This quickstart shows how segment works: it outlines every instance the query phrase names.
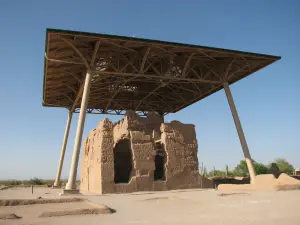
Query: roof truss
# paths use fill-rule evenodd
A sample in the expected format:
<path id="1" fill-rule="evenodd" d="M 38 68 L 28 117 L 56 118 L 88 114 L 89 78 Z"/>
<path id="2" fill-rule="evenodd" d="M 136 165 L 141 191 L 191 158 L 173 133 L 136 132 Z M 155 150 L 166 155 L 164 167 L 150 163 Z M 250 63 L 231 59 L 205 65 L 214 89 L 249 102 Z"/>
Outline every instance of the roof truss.
<path id="1" fill-rule="evenodd" d="M 47 30 L 44 83 L 43 105 L 53 107 L 65 107 L 74 112 L 78 112 L 84 85 L 85 72 L 90 71 L 92 75 L 91 86 L 87 113 L 115 114 L 120 115 L 127 110 L 134 110 L 144 115 L 149 111 L 155 111 L 162 114 L 173 113 L 221 89 L 224 82 L 233 83 L 279 59 L 280 57 L 204 47 L 132 38 L 76 32 L 55 30 Z"/>

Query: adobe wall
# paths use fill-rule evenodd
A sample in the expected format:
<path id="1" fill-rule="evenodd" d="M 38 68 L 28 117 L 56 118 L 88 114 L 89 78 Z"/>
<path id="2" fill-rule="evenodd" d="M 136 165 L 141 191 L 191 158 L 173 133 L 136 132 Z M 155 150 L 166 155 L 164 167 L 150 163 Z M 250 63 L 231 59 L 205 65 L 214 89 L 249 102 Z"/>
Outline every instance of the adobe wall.
<path id="1" fill-rule="evenodd" d="M 183 124 L 177 121 L 173 121 L 170 123 L 163 123 L 163 118 L 159 115 L 155 113 L 149 113 L 146 118 L 141 118 L 130 110 L 123 119 L 113 125 L 108 119 L 101 121 L 96 129 L 94 129 L 84 141 L 84 148 L 82 156 L 81 169 L 81 183 L 80 188 L 82 192 L 105 193 L 124 193 L 140 191 L 155 191 L 185 188 L 208 187 L 213 187 L 212 181 L 202 179 L 198 171 L 197 144 L 195 129 L 194 125 L 190 124 Z M 114 148 L 118 142 L 123 139 L 128 139 L 130 142 L 132 161 L 132 169 L 130 175 L 130 179 L 128 183 L 114 183 Z M 155 161 L 155 157 L 157 149 L 157 143 L 161 143 L 165 152 L 165 180 L 154 181 Z"/>
<path id="2" fill-rule="evenodd" d="M 84 140 L 83 151 L 82 155 L 81 168 L 81 172 L 80 176 L 81 178 L 80 189 L 90 192 L 97 193 L 102 193 L 103 182 L 107 183 L 111 183 L 111 175 L 110 171 L 113 171 L 114 164 L 112 151 L 113 147 L 113 134 L 112 130 L 113 126 L 112 122 L 107 119 L 103 119 L 99 124 L 97 128 L 90 132 L 89 136 Z M 113 183 L 113 177 L 112 180 Z"/>
<path id="3" fill-rule="evenodd" d="M 191 124 L 183 124 L 177 121 L 172 121 L 170 124 L 161 124 L 161 141 L 163 144 L 167 155 L 166 170 L 166 189 L 191 188 L 200 187 L 201 182 L 198 167 L 198 160 L 197 153 L 198 147 L 195 130 L 195 126 Z"/>
<path id="4" fill-rule="evenodd" d="M 98 140 L 97 135 L 98 137 L 99 131 L 98 133 L 96 129 L 91 131 L 89 135 L 84 141 L 84 149 L 82 154 L 81 169 L 81 188 L 83 188 L 92 192 L 93 192 L 99 189 L 101 185 L 100 184 L 100 177 L 92 177 L 91 175 L 94 173 L 99 173 L 100 175 L 100 170 L 99 163 L 97 163 L 97 158 L 100 157 L 100 148 L 96 148 Z M 99 156 L 95 158 L 95 156 Z M 92 170 L 92 174 L 90 173 Z"/>

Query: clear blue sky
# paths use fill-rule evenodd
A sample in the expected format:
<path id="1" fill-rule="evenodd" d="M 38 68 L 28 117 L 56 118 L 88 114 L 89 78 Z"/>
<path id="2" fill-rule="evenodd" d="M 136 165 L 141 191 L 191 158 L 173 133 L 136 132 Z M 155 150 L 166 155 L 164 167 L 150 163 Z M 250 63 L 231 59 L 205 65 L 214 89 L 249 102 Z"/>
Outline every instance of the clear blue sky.
<path id="1" fill-rule="evenodd" d="M 42 178 L 51 178 L 55 177 L 67 115 L 67 110 L 59 108 L 42 108 L 42 94 L 45 36 L 45 28 L 53 28 L 112 34 L 195 44 L 283 56 L 280 61 L 231 86 L 252 156 L 258 161 L 268 163 L 277 157 L 284 157 L 296 167 L 300 167 L 300 75 L 299 71 L 300 59 L 300 1 L 294 0 L 285 1 L 265 0 L 241 1 L 237 0 L 191 1 L 120 1 L 29 1 L 3 0 L 0 4 L 0 93 L 1 99 L 0 122 L 0 179 L 11 178 L 25 179 L 36 176 Z M 224 92 L 221 91 L 173 115 L 166 116 L 167 121 L 175 119 L 187 123 L 195 123 L 199 145 L 199 162 L 203 162 L 210 170 L 214 166 L 219 169 L 223 169 L 227 163 L 231 168 L 243 158 L 243 154 Z M 76 115 L 73 120 L 62 177 L 67 177 L 70 165 L 77 119 Z M 107 115 L 87 115 L 84 137 L 102 120 Z M 113 122 L 121 117 L 110 116 Z"/>

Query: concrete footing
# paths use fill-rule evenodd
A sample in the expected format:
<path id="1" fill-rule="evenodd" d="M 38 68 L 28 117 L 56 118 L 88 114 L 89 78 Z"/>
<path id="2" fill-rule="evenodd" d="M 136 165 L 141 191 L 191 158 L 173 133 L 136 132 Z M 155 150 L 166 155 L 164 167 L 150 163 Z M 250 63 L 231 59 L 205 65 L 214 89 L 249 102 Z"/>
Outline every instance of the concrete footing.
<path id="1" fill-rule="evenodd" d="M 62 189 L 62 187 L 58 185 L 59 186 L 54 185 L 53 184 L 52 189 Z"/>
<path id="2" fill-rule="evenodd" d="M 63 191 L 60 195 L 60 196 L 73 195 L 82 195 L 79 190 L 80 189 L 63 189 Z"/>

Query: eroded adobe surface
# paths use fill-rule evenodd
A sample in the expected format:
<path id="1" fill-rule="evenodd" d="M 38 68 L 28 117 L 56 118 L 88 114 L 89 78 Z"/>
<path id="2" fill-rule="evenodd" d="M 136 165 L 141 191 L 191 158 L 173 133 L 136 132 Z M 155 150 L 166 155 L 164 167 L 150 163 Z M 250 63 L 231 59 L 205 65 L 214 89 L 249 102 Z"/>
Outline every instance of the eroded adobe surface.
<path id="1" fill-rule="evenodd" d="M 187 188 L 209 188 L 213 186 L 212 181 L 206 179 L 201 177 L 198 170 L 197 143 L 195 128 L 193 124 L 183 124 L 177 121 L 173 121 L 170 123 L 164 123 L 162 117 L 155 113 L 149 113 L 147 118 L 141 118 L 133 112 L 129 111 L 124 118 L 115 124 L 106 119 L 100 122 L 97 128 L 90 132 L 89 136 L 85 139 L 81 165 L 81 191 L 99 193 L 120 193 L 140 191 L 156 191 Z"/>

